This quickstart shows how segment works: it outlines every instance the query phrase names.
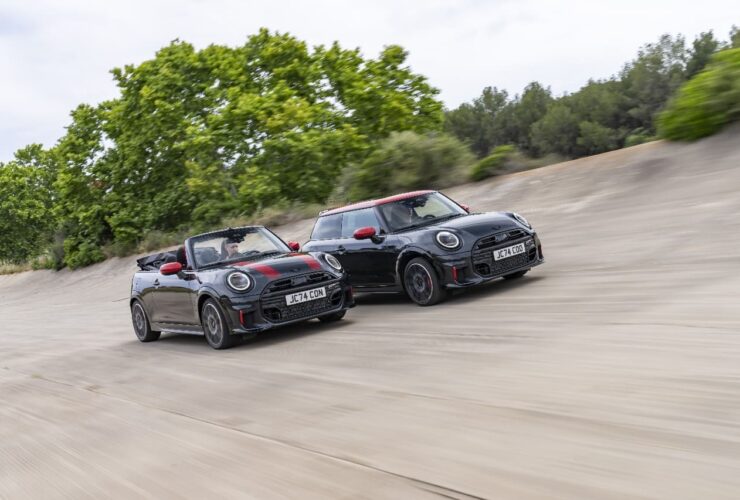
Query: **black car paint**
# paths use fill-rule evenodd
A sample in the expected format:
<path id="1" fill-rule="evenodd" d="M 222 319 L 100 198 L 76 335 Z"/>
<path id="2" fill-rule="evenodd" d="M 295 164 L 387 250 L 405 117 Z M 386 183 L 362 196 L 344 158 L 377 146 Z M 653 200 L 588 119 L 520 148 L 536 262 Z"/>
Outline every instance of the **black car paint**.
<path id="1" fill-rule="evenodd" d="M 432 263 L 444 287 L 448 289 L 462 288 L 475 285 L 542 264 L 544 259 L 540 240 L 536 232 L 519 221 L 509 212 L 467 213 L 407 230 L 391 231 L 380 210 L 375 205 L 374 209 L 380 226 L 380 233 L 372 239 L 358 240 L 351 238 L 309 240 L 302 248 L 307 251 L 320 251 L 330 253 L 338 258 L 348 273 L 350 282 L 358 291 L 379 292 L 403 292 L 402 277 L 405 264 L 413 258 L 422 256 Z M 481 238 L 510 231 L 521 231 L 524 239 L 531 239 L 537 252 L 535 259 L 519 267 L 508 269 L 503 273 L 486 276 L 478 274 L 473 265 L 472 256 L 473 248 Z M 436 234 L 443 230 L 454 232 L 461 238 L 461 246 L 453 250 L 444 249 L 436 241 Z M 515 244 L 513 239 L 504 245 Z"/>
<path id="2" fill-rule="evenodd" d="M 186 265 L 181 272 L 173 275 L 163 275 L 159 270 L 137 271 L 132 280 L 130 303 L 138 300 L 142 303 L 153 330 L 177 333 L 203 333 L 200 318 L 200 309 L 206 298 L 212 298 L 219 302 L 227 320 L 231 333 L 244 336 L 257 333 L 274 327 L 344 310 L 354 307 L 351 287 L 344 272 L 335 270 L 326 262 L 321 253 L 295 252 L 287 250 L 282 254 L 265 258 L 214 266 L 209 266 L 199 269 L 186 263 L 194 263 L 192 242 L 189 238 L 185 243 Z M 313 273 L 326 273 L 327 280 L 284 290 L 283 295 L 321 286 L 334 286 L 341 290 L 342 297 L 338 306 L 320 312 L 284 321 L 278 321 L 266 318 L 260 305 L 266 287 L 279 280 L 298 280 Z M 254 281 L 252 287 L 246 292 L 236 292 L 226 284 L 226 276 L 235 271 L 246 271 Z"/>

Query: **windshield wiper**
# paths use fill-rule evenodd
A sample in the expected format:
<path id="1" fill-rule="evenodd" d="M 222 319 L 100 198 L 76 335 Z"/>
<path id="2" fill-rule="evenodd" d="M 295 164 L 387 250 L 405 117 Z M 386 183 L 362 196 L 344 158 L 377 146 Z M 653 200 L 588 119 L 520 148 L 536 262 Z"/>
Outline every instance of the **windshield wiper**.
<path id="1" fill-rule="evenodd" d="M 282 254 L 286 252 L 284 252 L 273 250 L 274 251 L 270 251 L 260 252 L 261 253 L 255 255 L 254 257 L 259 258 L 270 256 L 278 254 Z"/>

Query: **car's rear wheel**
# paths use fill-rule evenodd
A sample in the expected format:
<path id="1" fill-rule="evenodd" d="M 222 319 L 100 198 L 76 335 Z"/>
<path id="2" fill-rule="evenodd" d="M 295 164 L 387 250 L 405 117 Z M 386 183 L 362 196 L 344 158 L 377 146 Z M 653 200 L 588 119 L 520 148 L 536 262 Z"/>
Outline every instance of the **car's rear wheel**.
<path id="1" fill-rule="evenodd" d="M 430 263 L 424 258 L 417 257 L 408 262 L 405 268 L 404 275 L 404 287 L 408 296 L 418 305 L 423 306 L 428 306 L 436 304 L 443 300 L 447 295 L 446 291 L 442 289 L 439 279 L 436 272 Z"/>
<path id="2" fill-rule="evenodd" d="M 526 270 L 520 271 L 503 276 L 504 279 L 508 280 L 517 279 L 522 277 L 530 270 L 528 269 Z"/>
<path id="3" fill-rule="evenodd" d="M 145 311 L 141 303 L 137 299 L 131 304 L 132 320 L 135 333 L 139 341 L 144 342 L 150 342 L 159 339 L 160 335 L 160 331 L 152 331 L 151 326 Z"/>
<path id="4" fill-rule="evenodd" d="M 212 348 L 219 350 L 231 347 L 237 342 L 238 338 L 230 333 L 225 316 L 217 302 L 212 299 L 207 299 L 203 305 L 201 312 L 201 321 L 205 336 L 208 343 Z"/>
<path id="5" fill-rule="evenodd" d="M 321 316 L 318 317 L 319 320 L 326 323 L 339 321 L 339 320 L 343 319 L 346 314 L 346 309 L 341 311 Z"/>

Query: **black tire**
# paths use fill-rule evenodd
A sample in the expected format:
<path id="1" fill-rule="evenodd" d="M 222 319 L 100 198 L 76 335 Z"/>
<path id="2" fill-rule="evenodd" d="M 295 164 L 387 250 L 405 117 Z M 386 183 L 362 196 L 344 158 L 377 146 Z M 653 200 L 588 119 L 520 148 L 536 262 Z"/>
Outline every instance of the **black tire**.
<path id="1" fill-rule="evenodd" d="M 510 274 L 503 276 L 504 279 L 509 280 L 517 279 L 522 277 L 530 270 L 528 269 L 526 270 L 520 271 Z"/>
<path id="2" fill-rule="evenodd" d="M 404 271 L 404 288 L 407 294 L 417 305 L 424 306 L 430 306 L 438 303 L 445 299 L 448 294 L 442 287 L 436 272 L 431 264 L 424 258 L 417 257 L 408 262 Z"/>
<path id="3" fill-rule="evenodd" d="M 337 312 L 321 316 L 318 316 L 319 321 L 326 323 L 334 322 L 339 321 L 345 317 L 347 310 L 343 310 Z"/>
<path id="4" fill-rule="evenodd" d="M 207 299 L 204 303 L 201 310 L 201 322 L 206 340 L 211 347 L 218 350 L 229 348 L 236 344 L 239 338 L 231 333 L 225 316 L 219 304 L 213 299 Z"/>
<path id="5" fill-rule="evenodd" d="M 135 333 L 139 341 L 144 342 L 149 342 L 158 340 L 161 333 L 158 331 L 153 331 L 143 306 L 140 301 L 136 300 L 131 304 L 132 320 Z"/>

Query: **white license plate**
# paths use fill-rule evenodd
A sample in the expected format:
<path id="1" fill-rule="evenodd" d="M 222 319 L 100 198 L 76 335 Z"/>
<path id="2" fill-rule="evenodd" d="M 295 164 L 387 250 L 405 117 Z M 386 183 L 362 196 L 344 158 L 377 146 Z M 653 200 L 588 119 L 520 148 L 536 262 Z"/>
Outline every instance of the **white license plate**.
<path id="1" fill-rule="evenodd" d="M 524 242 L 519 244 L 497 250 L 494 251 L 494 260 L 498 261 L 506 258 L 521 254 L 525 252 L 525 246 Z"/>
<path id="2" fill-rule="evenodd" d="M 291 294 L 286 296 L 286 304 L 289 306 L 326 297 L 326 290 L 325 286 L 320 288 L 317 288 L 303 291 Z"/>

